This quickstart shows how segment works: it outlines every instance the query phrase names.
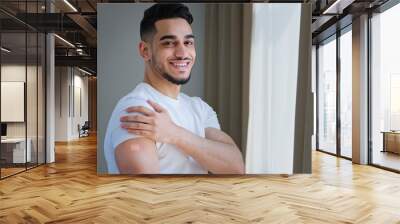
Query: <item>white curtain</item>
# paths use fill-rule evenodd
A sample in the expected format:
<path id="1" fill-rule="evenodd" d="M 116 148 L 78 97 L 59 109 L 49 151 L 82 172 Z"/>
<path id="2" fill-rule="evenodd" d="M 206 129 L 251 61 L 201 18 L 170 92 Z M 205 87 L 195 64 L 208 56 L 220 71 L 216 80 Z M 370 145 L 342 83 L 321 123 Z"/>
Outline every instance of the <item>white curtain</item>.
<path id="1" fill-rule="evenodd" d="M 310 30 L 300 30 L 301 24 L 301 4 L 271 4 L 255 3 L 252 9 L 252 28 L 251 35 L 249 101 L 249 118 L 247 138 L 246 167 L 246 174 L 292 174 L 294 164 L 296 117 L 296 102 L 298 95 L 298 88 L 308 88 L 307 82 L 305 86 L 298 85 L 299 71 L 299 51 L 301 39 L 301 32 L 310 32 Z M 304 150 L 304 144 L 300 147 Z"/>

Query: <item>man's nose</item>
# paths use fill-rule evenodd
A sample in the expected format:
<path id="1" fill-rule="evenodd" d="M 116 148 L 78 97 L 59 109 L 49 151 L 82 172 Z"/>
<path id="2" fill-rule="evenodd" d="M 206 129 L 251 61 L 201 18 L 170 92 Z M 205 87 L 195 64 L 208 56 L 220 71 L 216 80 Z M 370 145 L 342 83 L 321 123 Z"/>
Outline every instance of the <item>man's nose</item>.
<path id="1" fill-rule="evenodd" d="M 178 58 L 182 58 L 182 59 L 187 57 L 187 50 L 185 46 L 183 45 L 185 44 L 180 43 L 176 45 L 175 52 L 175 56 Z"/>

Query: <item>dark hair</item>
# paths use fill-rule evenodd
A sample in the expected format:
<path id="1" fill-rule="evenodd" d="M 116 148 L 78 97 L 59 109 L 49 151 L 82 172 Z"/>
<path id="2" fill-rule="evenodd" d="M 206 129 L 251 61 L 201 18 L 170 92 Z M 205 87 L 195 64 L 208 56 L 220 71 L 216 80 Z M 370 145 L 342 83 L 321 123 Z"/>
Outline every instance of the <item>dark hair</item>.
<path id="1" fill-rule="evenodd" d="M 186 20 L 190 25 L 193 21 L 193 18 L 187 6 L 180 3 L 170 4 L 158 3 L 145 10 L 144 15 L 140 24 L 140 36 L 142 40 L 146 39 L 156 32 L 155 23 L 156 22 L 163 19 L 176 18 L 182 18 Z"/>

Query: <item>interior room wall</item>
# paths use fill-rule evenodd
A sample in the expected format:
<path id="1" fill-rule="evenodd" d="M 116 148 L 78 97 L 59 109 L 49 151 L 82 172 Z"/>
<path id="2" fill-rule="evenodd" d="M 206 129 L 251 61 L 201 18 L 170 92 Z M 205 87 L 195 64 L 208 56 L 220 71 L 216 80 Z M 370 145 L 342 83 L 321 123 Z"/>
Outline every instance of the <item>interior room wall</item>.
<path id="1" fill-rule="evenodd" d="M 98 52 L 97 62 L 98 72 L 97 113 L 98 119 L 98 148 L 97 165 L 98 173 L 103 173 L 107 171 L 106 164 L 103 153 L 103 141 L 108 121 L 114 107 L 120 98 L 130 92 L 137 84 L 143 80 L 144 68 L 143 59 L 139 56 L 137 47 L 140 40 L 139 29 L 139 25 L 144 11 L 154 3 L 146 4 L 139 3 L 135 4 L 114 3 L 110 4 L 104 3 L 98 5 Z M 190 9 L 193 15 L 194 19 L 192 26 L 193 31 L 196 38 L 196 62 L 192 70 L 192 74 L 190 82 L 183 87 L 183 92 L 191 96 L 204 97 L 204 40 L 205 18 L 205 10 L 203 4 L 186 4 Z"/>
<path id="2" fill-rule="evenodd" d="M 74 75 L 74 83 L 73 81 L 74 90 L 73 94 L 75 94 L 75 96 L 73 96 L 74 101 L 73 104 L 72 122 L 71 127 L 72 127 L 71 132 L 72 137 L 75 138 L 79 138 L 78 125 L 78 123 L 81 127 L 85 122 L 86 121 L 88 121 L 88 104 L 89 106 L 88 99 L 88 77 L 86 76 L 82 76 L 82 73 L 75 68 Z M 77 97 L 78 93 L 77 92 L 78 88 L 81 91 L 80 95 L 80 99 Z M 81 111 L 79 111 L 79 105 L 80 103 Z M 81 102 L 77 102 L 77 100 L 80 100 Z"/>
<path id="3" fill-rule="evenodd" d="M 55 78 L 55 122 L 56 128 L 55 137 L 55 141 L 67 141 L 79 138 L 78 131 L 78 124 L 83 125 L 88 119 L 88 77 L 83 75 L 83 73 L 72 67 L 56 67 L 55 72 L 56 73 Z M 81 93 L 81 103 L 77 102 L 77 94 L 76 89 L 80 89 Z M 75 106 L 81 104 L 82 113 L 81 114 Z"/>
<path id="4" fill-rule="evenodd" d="M 69 89 L 70 77 L 68 74 L 68 67 L 56 67 L 55 70 L 55 128 L 55 141 L 68 141 L 68 137 L 69 127 L 68 123 L 69 111 Z"/>

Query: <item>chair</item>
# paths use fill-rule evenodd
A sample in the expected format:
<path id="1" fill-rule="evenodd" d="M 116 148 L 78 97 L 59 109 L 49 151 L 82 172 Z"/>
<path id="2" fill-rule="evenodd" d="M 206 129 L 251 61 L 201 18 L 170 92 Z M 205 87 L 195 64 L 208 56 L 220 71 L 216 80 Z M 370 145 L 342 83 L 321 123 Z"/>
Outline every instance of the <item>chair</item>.
<path id="1" fill-rule="evenodd" d="M 85 121 L 84 125 L 80 126 L 78 123 L 78 128 L 79 138 L 83 137 L 87 137 L 89 134 L 90 125 L 89 121 Z"/>

